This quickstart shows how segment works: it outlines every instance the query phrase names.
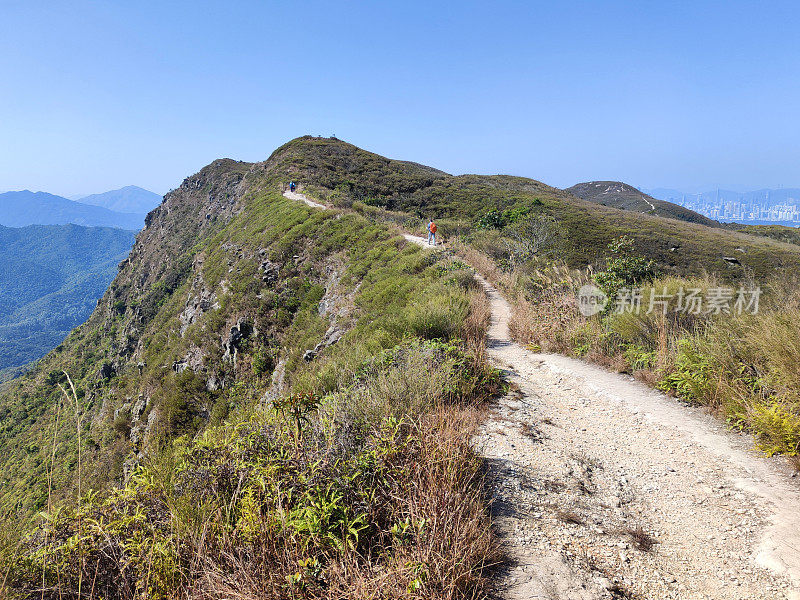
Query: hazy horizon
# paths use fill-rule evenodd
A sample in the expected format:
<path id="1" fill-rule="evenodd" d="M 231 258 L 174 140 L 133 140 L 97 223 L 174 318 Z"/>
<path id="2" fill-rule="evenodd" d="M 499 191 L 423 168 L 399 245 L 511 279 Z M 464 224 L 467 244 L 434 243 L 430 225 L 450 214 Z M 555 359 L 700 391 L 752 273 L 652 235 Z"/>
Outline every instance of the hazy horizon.
<path id="1" fill-rule="evenodd" d="M 694 195 L 711 192 L 719 189 L 743 194 L 768 189 L 776 190 L 781 189 L 800 189 L 800 185 L 787 185 L 769 186 L 765 185 L 747 186 L 739 184 L 722 184 L 716 185 L 708 184 L 691 187 L 685 187 L 674 185 L 642 185 L 627 181 L 623 182 L 645 192 L 662 189 L 674 190 L 687 195 Z M 162 190 L 151 189 L 132 183 L 118 186 L 114 188 L 69 194 L 60 193 L 49 189 L 37 189 L 30 187 L 15 189 L 6 189 L 0 188 L 0 194 L 19 191 L 43 192 L 55 195 L 75 201 L 96 194 L 114 191 L 130 186 L 134 186 L 163 196 L 171 189 L 175 187 L 186 177 L 195 172 L 182 175 L 171 188 Z M 497 174 L 521 176 L 536 179 L 527 175 L 514 173 L 490 173 Z M 585 181 L 576 181 L 560 189 L 564 189 Z M 456 175 L 471 174 L 490 174 L 486 173 L 472 172 L 474 173 L 452 173 Z M 612 179 L 604 178 L 590 181 L 617 181 Z M 411 160 L 402 158 L 398 160 Z M 542 182 L 548 184 L 547 180 Z M 435 167 L 437 165 L 427 165 Z"/>

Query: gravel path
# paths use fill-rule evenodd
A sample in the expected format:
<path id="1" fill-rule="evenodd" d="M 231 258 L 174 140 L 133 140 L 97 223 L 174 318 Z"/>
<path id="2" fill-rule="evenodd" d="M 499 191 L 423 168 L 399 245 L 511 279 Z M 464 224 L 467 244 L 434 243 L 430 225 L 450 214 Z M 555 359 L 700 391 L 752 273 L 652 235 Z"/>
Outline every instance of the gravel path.
<path id="1" fill-rule="evenodd" d="M 506 372 L 516 390 L 498 403 L 476 441 L 489 462 L 489 478 L 498 533 L 514 564 L 499 577 L 498 596 L 511 600 L 540 598 L 587 599 L 603 598 L 684 599 L 800 599 L 800 487 L 781 459 L 768 459 L 754 450 L 750 437 L 726 431 L 719 422 L 699 409 L 690 408 L 629 378 L 570 358 L 532 353 L 511 342 L 508 330 L 510 307 L 494 288 L 482 280 L 491 300 L 493 317 L 487 348 L 492 361 Z"/>
<path id="2" fill-rule="evenodd" d="M 327 209 L 328 207 L 320 203 L 314 201 L 310 199 L 305 195 L 297 192 L 292 192 L 287 190 L 283 192 L 283 196 L 289 199 L 303 202 L 307 205 L 314 208 L 323 209 Z"/>
<path id="3" fill-rule="evenodd" d="M 512 341 L 508 329 L 511 307 L 494 288 L 478 276 L 491 301 L 492 317 L 487 346 L 490 359 L 507 374 L 514 390 L 496 404 L 474 441 L 489 463 L 489 483 L 497 532 L 512 563 L 498 577 L 497 596 L 507 600 L 555 599 L 572 600 L 620 598 L 653 599 L 800 600 L 800 484 L 780 458 L 770 459 L 755 451 L 750 437 L 731 432 L 702 410 L 686 406 L 629 378 L 568 357 L 531 353 Z M 284 192 L 284 196 L 318 208 L 328 208 L 298 193 Z M 406 240 L 427 247 L 426 239 L 404 233 Z"/>

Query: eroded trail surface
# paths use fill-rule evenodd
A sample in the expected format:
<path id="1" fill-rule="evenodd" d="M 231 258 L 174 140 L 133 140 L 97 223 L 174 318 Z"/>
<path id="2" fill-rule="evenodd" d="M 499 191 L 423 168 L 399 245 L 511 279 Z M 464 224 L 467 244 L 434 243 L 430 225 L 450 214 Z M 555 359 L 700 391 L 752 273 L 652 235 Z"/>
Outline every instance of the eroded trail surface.
<path id="1" fill-rule="evenodd" d="M 768 459 L 754 450 L 751 438 L 726 431 L 719 422 L 698 409 L 690 408 L 631 379 L 567 357 L 531 353 L 511 341 L 508 330 L 509 304 L 484 281 L 491 301 L 493 317 L 488 343 L 489 356 L 519 389 L 501 400 L 475 440 L 490 463 L 490 481 L 498 532 L 513 563 L 499 578 L 498 596 L 509 599 L 560 598 L 572 600 L 601 598 L 770 599 L 800 598 L 800 488 L 780 459 Z"/>
<path id="2" fill-rule="evenodd" d="M 726 431 L 723 425 L 700 409 L 688 407 L 629 378 L 570 358 L 529 352 L 511 341 L 508 329 L 511 307 L 494 288 L 479 277 L 491 301 L 492 319 L 487 345 L 490 358 L 518 389 L 499 401 L 474 441 L 489 462 L 489 482 L 497 531 L 512 564 L 498 576 L 497 595 L 507 600 L 554 599 L 574 600 L 614 598 L 800 600 L 800 478 L 794 478 L 781 459 L 768 459 L 754 449 L 751 438 Z M 327 208 L 301 194 L 286 192 L 285 196 L 317 208 Z M 406 240 L 427 247 L 425 239 L 405 233 Z"/>

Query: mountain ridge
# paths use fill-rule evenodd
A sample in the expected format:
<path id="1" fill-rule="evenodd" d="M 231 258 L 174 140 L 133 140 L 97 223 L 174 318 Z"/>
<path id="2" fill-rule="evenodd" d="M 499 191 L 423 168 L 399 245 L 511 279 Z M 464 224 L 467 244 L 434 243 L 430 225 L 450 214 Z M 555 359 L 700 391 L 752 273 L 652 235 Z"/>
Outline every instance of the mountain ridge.
<path id="1" fill-rule="evenodd" d="M 45 192 L 34 192 L 24 190 L 0 193 L 0 224 L 9 227 L 24 227 L 30 225 L 62 225 L 72 223 L 78 225 L 101 227 L 114 227 L 131 231 L 140 229 L 145 216 L 141 214 L 123 213 L 113 211 L 103 207 L 80 203 L 66 198 Z"/>
<path id="2" fill-rule="evenodd" d="M 574 185 L 564 190 L 583 199 L 620 209 L 649 214 L 701 224 L 711 227 L 718 227 L 720 224 L 703 215 L 674 203 L 658 199 L 645 193 L 626 183 L 617 181 L 592 181 Z"/>
<path id="3" fill-rule="evenodd" d="M 454 505 L 433 497 L 429 506 L 476 510 L 473 530 L 488 544 L 485 505 L 465 504 L 466 498 L 481 498 L 479 462 L 467 445 L 476 417 L 454 416 L 467 403 L 495 395 L 503 386 L 480 358 L 489 319 L 471 267 L 455 252 L 462 240 L 487 259 L 499 278 L 513 272 L 511 236 L 528 223 L 548 229 L 554 244 L 528 254 L 519 278 L 521 295 L 545 293 L 571 274 L 570 266 L 601 265 L 610 242 L 629 235 L 632 248 L 668 275 L 713 270 L 732 283 L 779 268 L 787 275 L 800 273 L 800 247 L 720 229 L 599 205 L 535 180 L 511 176 L 449 175 L 438 170 L 379 156 L 336 139 L 302 137 L 277 148 L 266 161 L 250 163 L 220 158 L 182 181 L 146 219 L 146 225 L 89 318 L 27 374 L 4 385 L 0 394 L 0 443 L 8 451 L 0 457 L 2 512 L 7 522 L 31 524 L 38 512 L 67 506 L 28 540 L 23 560 L 14 555 L 13 584 L 38 590 L 44 575 L 51 586 L 80 585 L 83 563 L 90 574 L 103 564 L 102 592 L 109 597 L 148 581 L 152 546 L 167 556 L 159 586 L 183 586 L 199 577 L 198 564 L 210 578 L 234 572 L 224 560 L 254 543 L 279 544 L 277 554 L 262 553 L 268 589 L 281 591 L 307 552 L 287 553 L 300 538 L 313 557 L 324 556 L 325 586 L 336 580 L 339 551 L 366 564 L 385 587 L 389 544 L 414 553 L 420 544 L 405 545 L 406 536 L 435 536 L 451 549 L 462 534 L 401 503 L 419 493 L 444 494 Z M 366 529 L 335 526 L 321 535 L 308 531 L 306 518 L 332 498 L 346 506 L 335 513 L 368 519 Z M 213 555 L 214 569 L 194 561 L 197 523 L 219 543 L 234 543 L 233 554 Z M 427 217 L 435 217 L 448 250 L 431 252 L 406 242 L 402 233 L 423 233 Z M 92 531 L 85 564 L 68 543 L 91 515 L 117 532 L 105 538 L 106 526 Z M 331 210 L 315 209 L 281 195 L 289 181 Z M 408 553 L 399 553 L 398 597 L 408 592 Z M 548 256 L 559 259 L 558 279 L 538 276 L 537 269 Z M 492 549 L 482 545 L 481 559 L 464 567 L 480 578 Z M 434 558 L 463 565 L 466 549 Z M 278 513 L 292 518 L 289 537 L 271 527 L 282 522 Z M 93 498 L 75 509 L 78 489 L 95 489 Z M 425 474 L 424 484 L 392 478 L 404 472 Z M 153 544 L 137 555 L 123 552 L 134 540 Z M 59 386 L 67 385 L 66 371 L 77 389 L 66 400 Z M 198 509 L 205 517 L 187 523 L 179 519 Z M 729 266 L 722 257 L 737 250 L 738 267 Z M 400 471 L 372 471 L 401 459 Z M 443 439 L 453 454 L 436 454 Z M 446 429 L 460 426 L 456 444 Z M 43 538 L 53 553 L 39 552 Z M 124 520 L 133 509 L 142 520 Z M 224 580 L 233 587 L 247 582 Z"/>
<path id="4" fill-rule="evenodd" d="M 458 235 L 474 231 L 481 217 L 491 210 L 502 211 L 519 209 L 550 218 L 559 223 L 565 247 L 560 253 L 570 266 L 599 265 L 609 242 L 621 235 L 629 235 L 666 273 L 691 274 L 701 267 L 735 279 L 743 273 L 730 268 L 724 258 L 741 254 L 740 248 L 746 251 L 741 264 L 758 276 L 765 276 L 775 270 L 798 268 L 797 247 L 727 230 L 700 215 L 700 223 L 625 210 L 582 199 L 569 192 L 529 178 L 504 175 L 450 175 L 438 170 L 380 156 L 337 139 L 303 136 L 280 146 L 270 157 L 269 161 L 278 161 L 285 177 L 298 181 L 331 204 L 344 207 L 365 204 L 377 209 L 410 213 L 423 218 L 434 217 Z M 693 217 L 696 213 L 671 205 Z"/>
<path id="5" fill-rule="evenodd" d="M 118 189 L 77 198 L 76 201 L 85 204 L 103 207 L 116 212 L 140 214 L 147 214 L 162 201 L 162 196 L 140 187 L 133 185 L 129 185 Z"/>

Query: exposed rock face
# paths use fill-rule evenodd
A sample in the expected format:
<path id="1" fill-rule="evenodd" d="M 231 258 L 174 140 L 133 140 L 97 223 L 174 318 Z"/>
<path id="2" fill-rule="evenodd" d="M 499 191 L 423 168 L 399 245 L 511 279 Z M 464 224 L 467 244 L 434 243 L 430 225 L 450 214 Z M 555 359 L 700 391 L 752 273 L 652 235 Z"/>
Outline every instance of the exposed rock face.
<path id="1" fill-rule="evenodd" d="M 259 269 L 262 274 L 262 281 L 267 284 L 272 284 L 277 281 L 280 271 L 280 267 L 276 264 L 265 258 L 267 253 L 266 249 L 261 249 L 259 253 L 264 260 L 261 264 Z"/>
<path id="2" fill-rule="evenodd" d="M 207 288 L 202 276 L 202 259 L 196 259 L 194 271 L 196 275 L 192 285 L 192 289 L 187 299 L 185 308 L 178 317 L 181 323 L 180 334 L 183 337 L 190 325 L 197 321 L 198 318 L 210 310 L 218 309 L 220 305 L 217 299 L 217 295 L 214 291 Z"/>
<path id="3" fill-rule="evenodd" d="M 235 326 L 231 327 L 228 337 L 223 343 L 224 351 L 223 359 L 235 362 L 237 354 L 242 345 L 254 332 L 253 327 L 244 318 L 240 318 Z"/>
<path id="4" fill-rule="evenodd" d="M 320 315 L 327 316 L 331 324 L 321 340 L 313 349 L 306 350 L 302 358 L 307 362 L 312 361 L 326 348 L 337 343 L 346 334 L 350 325 L 349 318 L 353 305 L 353 299 L 358 291 L 358 287 L 348 293 L 342 289 L 340 272 L 342 269 L 340 265 L 338 268 L 329 267 L 325 294 L 318 304 L 318 311 Z"/>
<path id="5" fill-rule="evenodd" d="M 113 364 L 106 362 L 102 364 L 99 372 L 101 379 L 109 379 L 115 374 L 115 370 Z"/>
<path id="6" fill-rule="evenodd" d="M 303 358 L 306 362 L 312 361 L 319 353 L 323 349 L 337 343 L 346 332 L 346 331 L 335 324 L 332 324 L 328 329 L 320 342 L 315 347 L 313 350 L 308 350 L 304 353 Z"/>

